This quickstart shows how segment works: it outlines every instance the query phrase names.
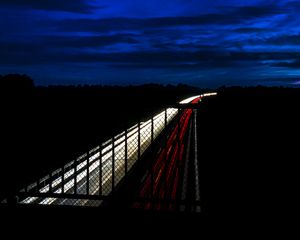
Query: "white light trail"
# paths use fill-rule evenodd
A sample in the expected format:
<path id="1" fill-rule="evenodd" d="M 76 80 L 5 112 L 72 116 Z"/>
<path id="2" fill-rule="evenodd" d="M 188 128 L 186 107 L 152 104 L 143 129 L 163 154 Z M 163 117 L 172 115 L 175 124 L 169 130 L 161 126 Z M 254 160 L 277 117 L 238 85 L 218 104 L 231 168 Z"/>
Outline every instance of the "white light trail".
<path id="1" fill-rule="evenodd" d="M 196 95 L 198 96 L 194 96 L 186 99 L 178 103 L 182 104 L 185 104 L 189 103 L 195 99 L 199 97 L 201 97 L 201 95 Z"/>
<path id="2" fill-rule="evenodd" d="M 114 149 L 111 139 L 101 145 L 105 146 L 101 151 L 102 158 L 100 159 L 99 146 L 88 152 L 93 154 L 89 158 L 89 162 L 92 163 L 89 168 L 90 176 L 87 182 L 87 170 L 84 170 L 87 164 L 87 160 L 82 161 L 76 168 L 77 173 L 82 170 L 82 172 L 76 176 L 76 178 L 78 185 L 78 192 L 82 191 L 91 180 L 99 185 L 99 166 L 101 160 L 102 168 L 102 186 L 111 181 L 112 175 L 112 150 L 114 150 L 115 160 L 116 162 L 120 159 L 125 159 L 125 131 L 115 136 L 116 140 L 114 143 Z M 127 130 L 127 145 L 128 153 L 127 151 L 128 165 L 128 170 L 132 167 L 137 160 L 138 142 L 137 143 L 138 135 L 138 126 L 137 124 Z M 153 131 L 154 139 L 160 134 L 165 127 L 177 114 L 178 110 L 174 108 L 167 108 L 167 123 L 165 123 L 165 110 L 158 114 L 153 119 Z M 150 146 L 151 138 L 152 121 L 151 119 L 140 124 L 140 145 L 141 154 Z M 73 168 L 64 173 L 64 179 L 67 180 L 64 184 L 64 193 L 71 191 L 75 185 L 74 177 L 72 178 L 75 172 Z M 29 197 L 24 200 L 21 203 L 27 204 L 35 202 L 41 204 L 55 204 L 56 198 L 49 198 Z M 62 193 L 62 176 L 59 176 L 50 183 L 52 189 L 57 188 L 54 193 Z M 191 97 L 180 102 L 180 104 L 188 103 L 199 97 L 203 97 L 215 95 L 217 93 L 206 93 L 208 94 L 199 95 Z M 115 172 L 118 171 L 123 170 L 125 167 L 124 161 L 119 161 L 115 166 Z M 50 191 L 50 186 L 48 184 L 39 189 L 39 193 L 46 193 Z M 86 154 L 85 154 L 77 158 L 77 162 L 81 159 L 86 158 Z M 96 194 L 99 189 L 95 189 L 91 194 Z M 71 166 L 72 162 L 65 165 L 67 166 Z M 116 184 L 122 179 L 120 179 L 114 183 Z M 56 173 L 60 172 L 58 169 Z"/>

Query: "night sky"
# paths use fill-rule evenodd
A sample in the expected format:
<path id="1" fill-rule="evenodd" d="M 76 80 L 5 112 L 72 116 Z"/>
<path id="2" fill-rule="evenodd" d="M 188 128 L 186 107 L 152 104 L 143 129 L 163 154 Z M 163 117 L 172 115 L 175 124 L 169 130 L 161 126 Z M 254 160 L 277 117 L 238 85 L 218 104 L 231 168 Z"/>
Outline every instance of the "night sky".
<path id="1" fill-rule="evenodd" d="M 35 81 L 36 85 L 67 84 L 135 84 L 154 83 L 171 84 L 184 83 L 202 87 L 216 87 L 224 85 L 272 85 L 297 86 L 300 82 L 300 1 L 290 0 L 149 0 L 141 0 L 0 0 L 0 74 L 21 73 L 30 75 Z"/>

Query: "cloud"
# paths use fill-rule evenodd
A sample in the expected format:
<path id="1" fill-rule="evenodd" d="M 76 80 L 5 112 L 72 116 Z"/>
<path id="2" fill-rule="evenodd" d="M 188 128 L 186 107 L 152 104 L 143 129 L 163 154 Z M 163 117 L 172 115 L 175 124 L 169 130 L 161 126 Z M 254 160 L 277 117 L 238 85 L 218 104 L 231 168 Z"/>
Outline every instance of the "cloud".
<path id="1" fill-rule="evenodd" d="M 196 70 L 205 69 L 205 70 L 217 68 L 226 68 L 231 67 L 229 68 L 241 66 L 242 64 L 237 62 L 231 61 L 233 62 L 224 61 L 216 59 L 217 60 L 206 61 L 188 62 L 182 62 L 172 63 L 165 62 L 156 63 L 158 62 L 130 63 L 125 63 L 109 64 L 109 66 L 114 68 L 121 69 L 133 69 L 131 70 L 140 69 L 165 69 L 172 70 L 170 69 L 181 70 Z"/>
<path id="2" fill-rule="evenodd" d="M 299 45 L 300 47 L 300 33 L 292 35 L 288 35 L 286 34 L 277 36 L 268 38 L 269 39 L 265 39 L 263 42 L 268 44 L 281 46 L 288 45 Z"/>
<path id="3" fill-rule="evenodd" d="M 83 0 L 30 0 L 12 0 L 14 1 L 8 0 L 1 0 L 0 5 L 11 7 L 16 7 L 28 9 L 44 10 L 51 11 L 60 11 L 78 13 L 91 13 L 94 9 L 95 11 L 95 6 L 92 5 L 87 2 L 89 1 Z M 97 8 L 101 8 L 98 5 Z"/>
<path id="4" fill-rule="evenodd" d="M 115 2 L 110 4 L 106 1 L 107 7 L 104 11 L 107 15 L 100 15 L 89 2 L 96 2 L 85 0 L 71 0 L 67 1 L 55 0 L 33 1 L 35 0 L 24 1 L 18 0 L 14 1 L 4 0 L 0 4 L 6 6 L 8 11 L 3 19 L 11 24 L 4 23 L 0 26 L 5 33 L 0 40 L 0 64 L 19 67 L 40 69 L 44 66 L 58 66 L 62 69 L 67 68 L 76 71 L 78 67 L 89 68 L 88 75 L 91 69 L 96 69 L 101 74 L 97 66 L 102 66 L 106 70 L 117 74 L 125 72 L 150 72 L 154 75 L 159 72 L 167 71 L 175 75 L 180 72 L 190 72 L 198 78 L 201 71 L 213 73 L 231 71 L 229 78 L 235 77 L 239 78 L 246 69 L 250 69 L 243 77 L 259 74 L 261 69 L 271 71 L 277 67 L 298 68 L 300 61 L 300 53 L 294 52 L 289 48 L 281 49 L 287 45 L 292 46 L 300 45 L 300 34 L 293 34 L 298 31 L 288 31 L 284 28 L 273 27 L 278 23 L 287 23 L 286 17 L 296 3 L 285 4 L 281 1 L 267 1 L 270 5 L 247 6 L 239 5 L 220 7 L 214 4 L 215 11 L 200 11 L 195 14 L 187 11 L 183 15 L 161 14 L 164 10 L 158 9 L 158 15 L 146 14 L 140 18 L 133 18 L 132 10 L 122 15 L 115 14 L 115 10 L 122 7 Z M 57 11 L 77 13 L 91 13 L 75 18 L 73 14 L 57 13 Z M 44 12 L 22 10 L 41 9 L 50 15 L 43 17 Z M 201 6 L 202 2 L 194 1 Z M 114 18 L 111 16 L 127 16 Z M 12 14 L 15 10 L 19 14 Z"/>
<path id="5" fill-rule="evenodd" d="M 60 62 L 64 62 L 63 58 L 66 58 L 66 62 L 86 62 L 80 59 L 70 60 L 77 52 L 83 52 L 83 49 L 88 48 L 95 48 L 108 46 L 112 46 L 115 44 L 125 43 L 132 44 L 138 43 L 133 34 L 114 34 L 116 35 L 94 36 L 61 36 L 39 37 L 29 40 L 0 41 L 0 62 L 4 64 L 43 64 Z M 86 57 L 84 58 L 88 59 L 91 57 Z M 82 55 L 89 55 L 88 53 Z"/>
<path id="6" fill-rule="evenodd" d="M 284 3 L 285 8 L 286 8 L 293 11 L 299 11 L 300 9 L 300 2 L 298 0 L 294 0 L 292 1 L 288 1 Z"/>
<path id="7" fill-rule="evenodd" d="M 274 31 L 273 29 L 269 28 L 252 27 L 243 27 L 241 28 L 237 28 L 232 31 L 234 32 L 243 34 L 254 33 L 265 33 Z"/>
<path id="8" fill-rule="evenodd" d="M 205 45 L 197 42 L 193 43 L 185 43 L 185 40 L 180 43 L 172 43 L 172 38 L 166 41 L 162 40 L 157 43 L 143 46 L 145 44 L 138 34 L 118 34 L 95 36 L 62 36 L 40 37 L 26 41 L 22 40 L 18 41 L 0 41 L 0 52 L 1 50 L 0 62 L 4 64 L 10 63 L 14 64 L 71 63 L 95 63 L 100 62 L 108 64 L 115 67 L 131 68 L 135 67 L 140 68 L 190 68 L 205 67 L 209 68 L 238 66 L 239 63 L 254 62 L 260 65 L 263 61 L 274 60 L 283 62 L 287 60 L 300 60 L 300 53 L 296 52 L 270 52 L 266 51 L 254 52 L 248 52 L 241 49 L 233 51 L 228 49 L 224 46 L 220 45 Z M 138 47 L 129 51 L 118 51 L 118 47 L 114 52 L 101 51 L 102 48 L 109 47 L 114 47 L 122 43 L 132 45 L 142 45 L 142 50 Z M 90 51 L 86 51 L 85 48 L 90 48 Z M 154 43 L 151 39 L 149 43 Z"/>
<path id="9" fill-rule="evenodd" d="M 139 18 L 103 18 L 93 19 L 89 18 L 73 19 L 68 19 L 60 21 L 56 24 L 57 29 L 61 31 L 78 32 L 102 32 L 109 31 L 132 30 L 142 30 L 162 28 L 163 29 L 184 26 L 197 26 L 220 25 L 225 25 L 240 24 L 249 20 L 274 16 L 285 13 L 286 11 L 274 5 L 267 5 L 269 6 L 251 7 L 241 7 L 227 8 L 221 13 L 215 13 L 203 14 L 198 16 L 182 17 L 168 17 L 146 18 L 143 19 Z"/>
<path id="10" fill-rule="evenodd" d="M 224 61 L 229 59 L 223 57 L 219 54 L 210 52 L 200 52 L 166 51 L 147 51 L 125 52 L 104 53 L 80 51 L 53 51 L 53 48 L 48 48 L 45 46 L 40 48 L 38 45 L 34 48 L 24 49 L 25 45 L 19 47 L 14 51 L 10 51 L 15 46 L 11 45 L 7 45 L 2 47 L 3 53 L 0 58 L 0 62 L 3 63 L 13 62 L 28 64 L 29 62 L 38 64 L 43 63 L 95 63 L 100 62 L 105 63 L 124 64 L 122 63 L 131 64 L 140 64 L 157 66 L 160 65 L 187 62 L 209 61 L 213 59 L 218 59 L 218 61 Z"/>
<path id="11" fill-rule="evenodd" d="M 83 48 L 87 47 L 90 48 L 107 46 L 116 44 L 121 43 L 125 43 L 134 44 L 139 42 L 135 39 L 135 34 L 114 34 L 114 35 L 92 36 L 54 36 L 48 37 L 42 40 L 43 44 L 45 44 L 45 43 L 49 46 L 59 48 Z"/>
<path id="12" fill-rule="evenodd" d="M 299 77 L 295 77 L 283 76 L 282 77 L 278 77 L 272 78 L 274 77 L 266 78 L 260 78 L 256 79 L 256 83 L 257 82 L 260 84 L 272 86 L 281 85 L 285 86 L 288 85 L 299 85 L 300 83 L 300 79 Z"/>
<path id="13" fill-rule="evenodd" d="M 297 60 L 285 62 L 280 62 L 272 64 L 272 66 L 277 67 L 282 67 L 296 69 L 300 69 L 300 59 L 297 59 Z"/>
<path id="14" fill-rule="evenodd" d="M 29 40 L 17 40 L 3 41 L 5 40 L 0 41 L 0 47 L 1 51 L 15 52 L 22 51 L 30 51 L 39 49 L 43 50 L 44 49 L 52 49 L 54 48 L 59 49 L 76 48 L 81 49 L 79 48 L 90 47 L 88 48 L 107 46 L 116 44 L 121 43 L 127 43 L 134 44 L 139 42 L 135 39 L 136 35 L 132 34 L 115 34 L 113 35 L 91 36 L 62 36 L 56 35 L 58 36 L 52 36 L 36 37 Z"/>
<path id="15" fill-rule="evenodd" d="M 251 6 L 235 7 L 231 7 L 228 9 L 233 9 L 232 11 L 228 11 L 228 13 L 234 13 L 236 18 L 249 19 L 258 18 L 287 13 L 287 9 L 283 7 L 281 7 L 275 4 L 264 4 L 266 5 L 256 6 Z"/>

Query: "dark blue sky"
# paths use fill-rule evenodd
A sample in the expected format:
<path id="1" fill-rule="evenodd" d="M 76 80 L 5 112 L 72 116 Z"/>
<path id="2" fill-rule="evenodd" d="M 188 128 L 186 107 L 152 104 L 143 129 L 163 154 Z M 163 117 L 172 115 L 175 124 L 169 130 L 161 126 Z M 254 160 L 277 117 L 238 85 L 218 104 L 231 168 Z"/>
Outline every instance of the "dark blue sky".
<path id="1" fill-rule="evenodd" d="M 297 86 L 300 82 L 300 1 L 290 0 L 174 0 L 153 0 L 149 1 L 139 0 L 0 0 L 0 74 L 15 73 L 30 74 L 38 85 L 61 84 L 141 84 L 150 82 L 168 84 L 184 83 L 202 87 L 215 87 L 223 85 L 286 85 Z"/>

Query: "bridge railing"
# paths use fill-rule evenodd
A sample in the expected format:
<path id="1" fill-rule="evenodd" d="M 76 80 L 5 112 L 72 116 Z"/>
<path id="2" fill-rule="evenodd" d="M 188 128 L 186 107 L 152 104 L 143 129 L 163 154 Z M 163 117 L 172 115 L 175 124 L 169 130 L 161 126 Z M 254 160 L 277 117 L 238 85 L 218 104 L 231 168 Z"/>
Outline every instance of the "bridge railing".
<path id="1" fill-rule="evenodd" d="M 173 119 L 177 113 L 177 109 L 173 108 L 168 108 L 162 112 L 145 122 L 140 122 L 96 147 L 63 166 L 31 184 L 23 188 L 18 195 L 22 196 L 35 194 L 54 193 L 52 194 L 97 195 L 108 195 L 113 191 L 116 186 L 124 177 L 133 166 L 141 157 L 144 153 L 165 128 Z M 39 202 L 41 205 L 40 199 L 33 198 L 23 199 L 19 198 L 18 203 L 30 203 Z M 97 185 L 97 191 L 95 191 L 95 185 Z M 99 175 L 97 179 L 95 175 Z"/>
<path id="2" fill-rule="evenodd" d="M 179 104 L 168 108 L 144 122 L 138 123 L 94 148 L 35 182 L 25 187 L 12 198 L 6 199 L 3 203 L 23 204 L 89 206 L 105 207 L 117 204 L 121 201 L 128 207 L 148 209 L 179 209 L 180 204 L 191 204 L 199 207 L 201 202 L 197 199 L 189 199 L 181 194 L 182 190 L 186 191 L 186 172 L 188 167 L 185 163 L 189 161 L 190 156 L 191 132 L 193 128 L 193 116 L 198 104 Z"/>

